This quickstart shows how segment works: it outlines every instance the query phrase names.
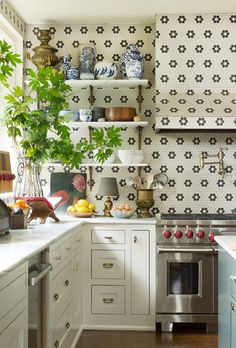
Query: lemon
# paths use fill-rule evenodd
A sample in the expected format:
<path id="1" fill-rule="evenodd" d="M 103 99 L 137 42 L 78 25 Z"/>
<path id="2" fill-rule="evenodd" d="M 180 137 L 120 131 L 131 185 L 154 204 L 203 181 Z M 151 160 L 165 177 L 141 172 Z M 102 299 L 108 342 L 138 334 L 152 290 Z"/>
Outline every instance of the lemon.
<path id="1" fill-rule="evenodd" d="M 82 206 L 84 207 L 76 207 L 76 212 L 85 213 L 89 213 L 90 211 L 88 207 Z"/>
<path id="2" fill-rule="evenodd" d="M 93 204 L 89 204 L 89 206 L 88 207 L 91 212 L 95 211 L 96 210 L 96 206 Z"/>
<path id="3" fill-rule="evenodd" d="M 89 202 L 88 201 L 84 199 L 80 199 L 76 204 L 76 206 L 80 207 L 84 207 L 88 208 L 89 204 Z"/>
<path id="4" fill-rule="evenodd" d="M 75 212 L 76 211 L 74 207 L 71 205 L 72 206 L 68 206 L 67 211 L 70 212 Z"/>

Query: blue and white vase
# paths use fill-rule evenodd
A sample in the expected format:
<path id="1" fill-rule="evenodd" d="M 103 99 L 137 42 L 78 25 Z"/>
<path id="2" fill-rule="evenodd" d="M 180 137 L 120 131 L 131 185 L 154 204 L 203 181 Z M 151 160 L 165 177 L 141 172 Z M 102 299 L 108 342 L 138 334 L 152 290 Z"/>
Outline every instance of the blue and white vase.
<path id="1" fill-rule="evenodd" d="M 137 47 L 133 44 L 128 44 L 130 45 L 127 45 L 126 51 L 122 54 L 120 64 L 120 68 L 121 74 L 123 79 L 141 79 L 143 75 L 144 69 L 144 60 L 143 56 Z"/>
<path id="2" fill-rule="evenodd" d="M 94 73 L 96 79 L 103 80 L 112 80 L 116 78 L 117 77 L 118 69 L 117 65 L 115 63 L 106 61 L 104 61 L 96 63 Z"/>
<path id="3" fill-rule="evenodd" d="M 67 77 L 69 80 L 73 80 L 78 79 L 79 73 L 78 68 L 74 67 L 70 67 L 67 71 Z"/>
<path id="4" fill-rule="evenodd" d="M 80 78 L 82 80 L 90 79 L 94 79 L 95 56 L 95 49 L 93 44 L 88 44 L 86 45 L 81 45 L 80 50 L 79 60 Z"/>
<path id="5" fill-rule="evenodd" d="M 70 61 L 70 56 L 68 54 L 64 54 L 66 55 L 62 56 L 62 59 L 61 64 L 59 69 L 64 75 L 66 80 L 67 78 L 68 80 L 67 71 L 71 68 Z"/>

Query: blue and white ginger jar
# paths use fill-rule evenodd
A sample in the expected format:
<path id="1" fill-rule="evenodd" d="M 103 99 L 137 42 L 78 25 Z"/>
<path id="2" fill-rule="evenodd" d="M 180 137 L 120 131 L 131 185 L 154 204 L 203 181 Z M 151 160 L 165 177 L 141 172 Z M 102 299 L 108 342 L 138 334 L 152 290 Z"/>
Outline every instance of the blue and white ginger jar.
<path id="1" fill-rule="evenodd" d="M 101 80 L 112 80 L 116 78 L 117 77 L 118 69 L 116 64 L 112 62 L 104 61 L 100 62 L 98 62 L 95 66 L 94 75 L 95 73 L 95 78 Z"/>
<path id="2" fill-rule="evenodd" d="M 81 45 L 79 59 L 80 79 L 84 80 L 89 79 L 94 79 L 95 56 L 95 49 L 93 44 L 84 44 L 86 45 Z"/>
<path id="3" fill-rule="evenodd" d="M 126 51 L 122 54 L 120 64 L 120 68 L 121 74 L 123 79 L 141 79 L 143 75 L 144 69 L 144 60 L 143 56 L 137 47 L 133 44 L 128 44 L 130 45 L 127 45 Z"/>

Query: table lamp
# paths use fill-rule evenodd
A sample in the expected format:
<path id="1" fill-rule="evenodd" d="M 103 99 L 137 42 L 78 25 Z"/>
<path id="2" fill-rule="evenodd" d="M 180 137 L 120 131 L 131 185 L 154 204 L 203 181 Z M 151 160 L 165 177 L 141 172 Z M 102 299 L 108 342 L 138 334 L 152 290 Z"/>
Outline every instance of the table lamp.
<path id="1" fill-rule="evenodd" d="M 117 182 L 115 178 L 109 177 L 102 177 L 100 182 L 97 195 L 100 196 L 106 196 L 106 199 L 104 203 L 104 209 L 103 209 L 105 218 L 106 217 L 110 217 L 112 216 L 110 211 L 111 211 L 113 204 L 110 197 L 113 196 L 119 196 L 119 194 Z"/>

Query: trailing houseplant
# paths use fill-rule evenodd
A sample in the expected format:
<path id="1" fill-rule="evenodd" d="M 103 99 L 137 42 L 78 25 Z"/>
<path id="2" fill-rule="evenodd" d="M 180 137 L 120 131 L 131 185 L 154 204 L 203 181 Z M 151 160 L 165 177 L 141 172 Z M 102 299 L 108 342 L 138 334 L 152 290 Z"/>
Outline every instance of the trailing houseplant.
<path id="1" fill-rule="evenodd" d="M 112 127 L 105 130 L 101 128 L 92 130 L 92 143 L 84 138 L 77 144 L 73 144 L 70 135 L 70 129 L 65 118 L 59 116 L 60 111 L 68 108 L 69 100 L 72 92 L 70 87 L 65 82 L 63 74 L 48 67 L 42 68 L 36 72 L 31 69 L 28 72 L 29 77 L 26 91 L 18 86 L 11 88 L 6 80 L 13 74 L 13 69 L 20 61 L 20 57 L 10 51 L 10 47 L 5 41 L 0 41 L 0 81 L 9 91 L 5 98 L 7 103 L 3 118 L 3 122 L 7 130 L 9 136 L 13 138 L 18 157 L 26 159 L 28 164 L 31 162 L 40 166 L 49 160 L 55 159 L 60 161 L 63 165 L 67 165 L 72 169 L 78 169 L 83 160 L 90 151 L 97 150 L 96 157 L 97 161 L 102 164 L 112 154 L 114 149 L 121 145 L 120 129 Z"/>

